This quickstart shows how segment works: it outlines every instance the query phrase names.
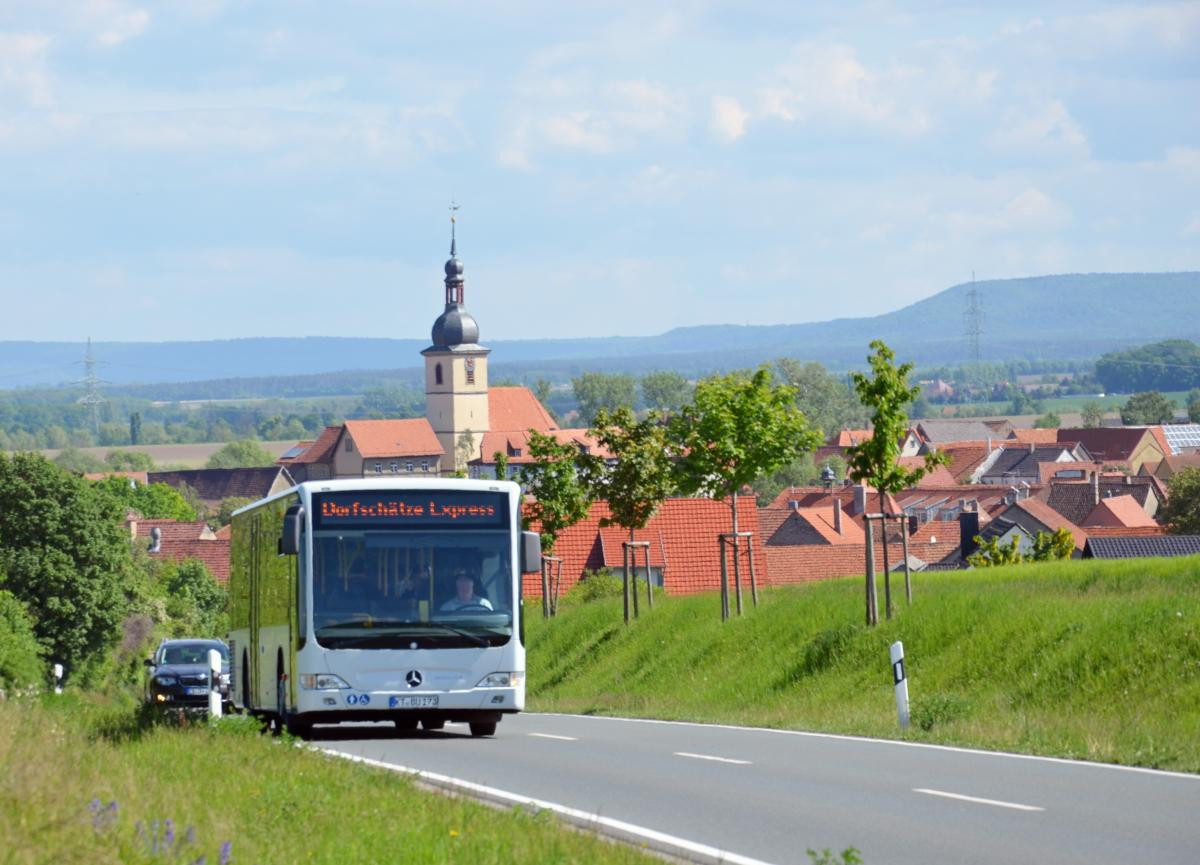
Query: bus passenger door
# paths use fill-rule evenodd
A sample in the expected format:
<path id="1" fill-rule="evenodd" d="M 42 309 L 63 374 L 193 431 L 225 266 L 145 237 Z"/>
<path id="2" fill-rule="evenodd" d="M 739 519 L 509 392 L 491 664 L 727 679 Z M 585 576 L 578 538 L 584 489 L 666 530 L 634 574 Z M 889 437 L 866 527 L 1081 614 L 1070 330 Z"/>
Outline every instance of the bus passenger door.
<path id="1" fill-rule="evenodd" d="M 249 690 L 255 708 L 262 708 L 259 684 L 260 680 L 261 655 L 259 614 L 261 602 L 260 568 L 261 536 L 260 517 L 256 514 L 253 518 L 250 528 L 249 587 L 250 602 L 249 607 L 249 637 L 247 642 L 249 669 L 243 673 L 248 676 Z"/>

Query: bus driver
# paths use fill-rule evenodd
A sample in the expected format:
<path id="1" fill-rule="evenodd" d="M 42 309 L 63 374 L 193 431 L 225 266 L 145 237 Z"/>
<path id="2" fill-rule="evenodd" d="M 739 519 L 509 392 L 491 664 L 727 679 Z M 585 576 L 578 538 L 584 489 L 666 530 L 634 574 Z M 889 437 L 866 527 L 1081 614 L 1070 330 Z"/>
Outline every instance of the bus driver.
<path id="1" fill-rule="evenodd" d="M 463 565 L 457 565 L 454 570 L 455 586 L 456 592 L 455 596 L 443 604 L 440 609 L 444 611 L 454 611 L 469 608 L 482 608 L 488 610 L 494 609 L 487 598 L 475 595 L 474 590 L 475 579 Z"/>

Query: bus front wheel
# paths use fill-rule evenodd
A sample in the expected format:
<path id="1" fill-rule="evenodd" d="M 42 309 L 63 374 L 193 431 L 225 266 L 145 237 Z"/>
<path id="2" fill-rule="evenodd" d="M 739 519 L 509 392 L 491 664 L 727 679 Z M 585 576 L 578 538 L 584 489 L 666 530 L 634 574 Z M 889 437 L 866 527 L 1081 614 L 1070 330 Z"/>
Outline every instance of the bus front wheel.
<path id="1" fill-rule="evenodd" d="M 424 719 L 421 723 L 424 730 L 429 731 L 439 731 L 443 729 L 445 725 L 445 719 Z"/>
<path id="2" fill-rule="evenodd" d="M 472 736 L 477 737 L 494 736 L 497 728 L 497 722 L 469 722 L 469 728 Z"/>

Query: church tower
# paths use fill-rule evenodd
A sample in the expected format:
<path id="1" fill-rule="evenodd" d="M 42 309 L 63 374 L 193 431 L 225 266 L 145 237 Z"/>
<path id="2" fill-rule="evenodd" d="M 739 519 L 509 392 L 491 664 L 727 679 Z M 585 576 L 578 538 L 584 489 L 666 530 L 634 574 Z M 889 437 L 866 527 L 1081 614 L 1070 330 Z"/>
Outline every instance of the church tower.
<path id="1" fill-rule="evenodd" d="M 466 463 L 480 456 L 483 434 L 490 429 L 488 391 L 487 360 L 490 350 L 478 344 L 479 330 L 477 323 L 464 307 L 464 268 L 456 253 L 455 220 L 452 214 L 452 236 L 449 259 L 445 265 L 445 309 L 432 326 L 432 344 L 421 352 L 425 358 L 426 400 L 426 416 L 444 450 L 442 469 L 444 474 L 467 469 Z"/>

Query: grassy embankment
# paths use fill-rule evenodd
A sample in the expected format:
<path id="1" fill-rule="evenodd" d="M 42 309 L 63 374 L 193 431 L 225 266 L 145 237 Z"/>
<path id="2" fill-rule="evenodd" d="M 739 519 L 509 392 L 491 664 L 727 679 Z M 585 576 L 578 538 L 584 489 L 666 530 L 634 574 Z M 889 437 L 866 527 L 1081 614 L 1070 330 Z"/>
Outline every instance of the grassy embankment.
<path id="1" fill-rule="evenodd" d="M 637 851 L 561 827 L 550 817 L 498 810 L 464 800 L 418 790 L 410 779 L 292 746 L 290 741 L 261 736 L 248 718 L 226 719 L 218 728 L 139 725 L 129 709 L 107 708 L 70 696 L 44 701 L 0 701 L 0 863 L 82 862 L 93 863 L 187 862 L 324 863 L 388 862 L 539 863 L 583 862 L 618 863 L 649 861 Z"/>
<path id="2" fill-rule="evenodd" d="M 1200 557 L 1114 562 L 1077 561 L 969 572 L 914 574 L 914 606 L 905 608 L 902 575 L 893 583 L 898 615 L 874 630 L 864 627 L 862 578 L 770 590 L 745 616 L 722 626 L 716 595 L 665 598 L 626 630 L 618 598 L 564 606 L 559 617 L 547 623 L 531 614 L 528 624 L 530 708 L 538 710 L 696 720 L 890 737 L 1200 772 Z M 914 723 L 906 734 L 898 730 L 887 647 L 897 639 L 904 641 Z"/>

